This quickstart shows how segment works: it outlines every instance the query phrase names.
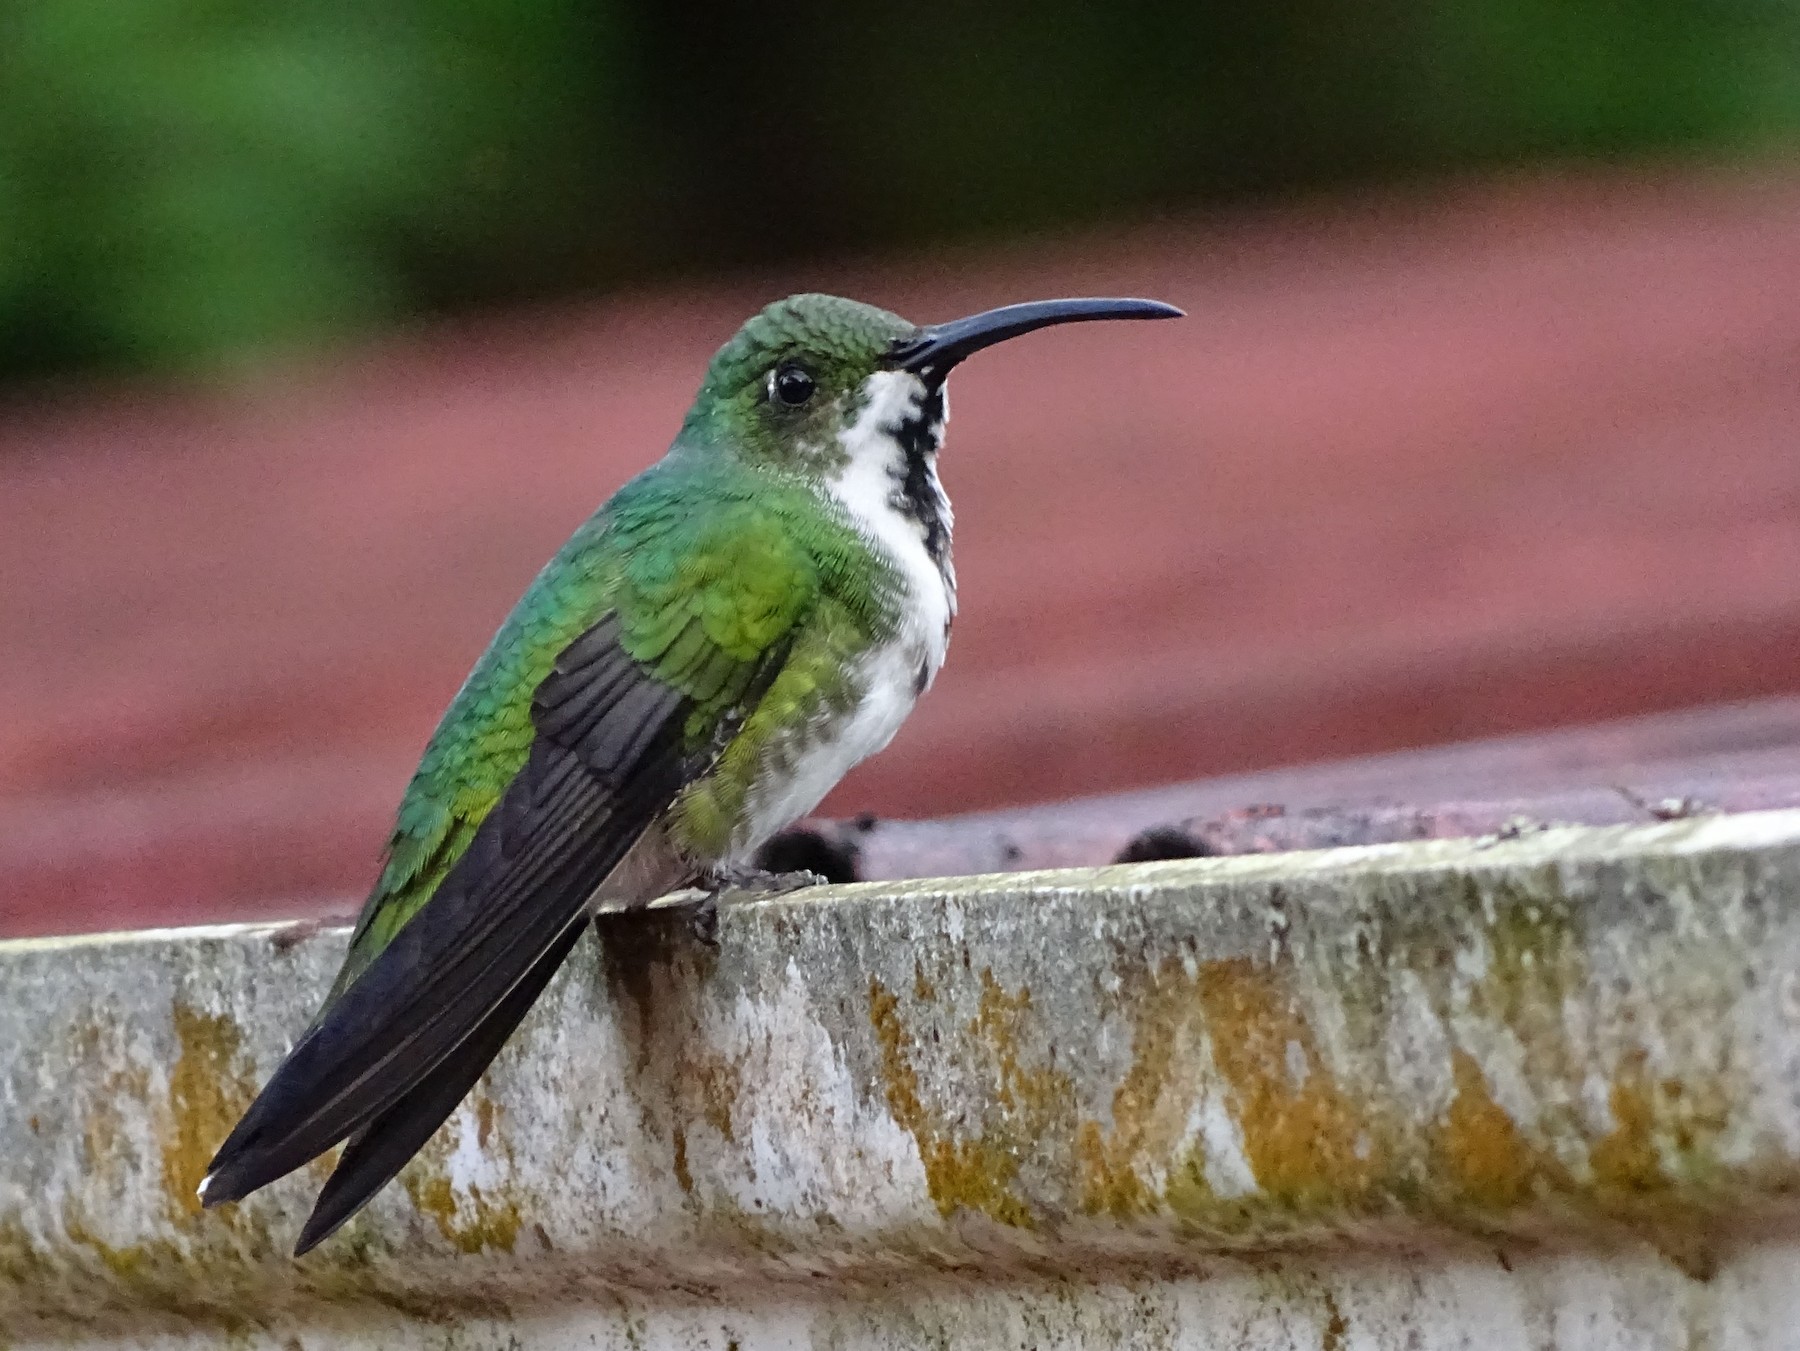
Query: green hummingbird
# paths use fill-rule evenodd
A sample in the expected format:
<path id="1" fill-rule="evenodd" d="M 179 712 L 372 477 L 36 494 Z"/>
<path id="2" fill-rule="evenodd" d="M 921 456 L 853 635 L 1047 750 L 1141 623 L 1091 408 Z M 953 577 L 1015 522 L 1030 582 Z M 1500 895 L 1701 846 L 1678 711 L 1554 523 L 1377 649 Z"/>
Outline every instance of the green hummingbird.
<path id="1" fill-rule="evenodd" d="M 923 328 L 866 303 L 809 293 L 769 304 L 717 352 L 669 451 L 589 517 L 537 577 L 485 650 L 440 722 L 402 799 L 383 866 L 324 1005 L 214 1157 L 198 1194 L 206 1207 L 241 1198 L 347 1142 L 296 1244 L 299 1256 L 334 1231 L 389 1181 L 453 1111 L 541 993 L 595 912 L 633 908 L 694 882 L 715 905 L 720 887 L 757 880 L 749 861 L 772 835 L 813 808 L 851 767 L 886 745 L 942 665 L 956 606 L 951 507 L 937 475 L 949 372 L 973 351 L 1038 328 L 1076 320 L 1177 318 L 1175 307 L 1138 299 L 1065 299 L 1014 305 Z"/>

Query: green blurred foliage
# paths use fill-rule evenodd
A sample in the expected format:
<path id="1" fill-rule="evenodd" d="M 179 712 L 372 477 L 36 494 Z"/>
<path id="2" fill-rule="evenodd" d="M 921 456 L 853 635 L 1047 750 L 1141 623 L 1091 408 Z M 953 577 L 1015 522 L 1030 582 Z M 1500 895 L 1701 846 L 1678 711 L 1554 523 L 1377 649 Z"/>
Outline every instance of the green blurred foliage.
<path id="1" fill-rule="evenodd" d="M 516 6 L 485 0 L 305 0 L 272 6 L 236 0 L 16 0 L 0 10 L 0 373 L 15 375 L 84 366 L 143 367 L 198 365 L 350 331 L 458 296 L 466 274 L 492 273 L 526 289 L 555 282 L 584 247 L 627 120 L 595 75 L 593 52 L 618 46 L 605 0 L 540 4 L 523 25 Z"/>
<path id="2" fill-rule="evenodd" d="M 782 7 L 624 0 L 291 0 L 6 0 L 0 8 L 0 378 L 82 369 L 200 368 L 344 335 L 399 318 L 723 266 L 1025 231 L 1224 200 L 1547 157 L 1617 157 L 1673 150 L 1733 154 L 1787 142 L 1800 130 L 1800 5 L 1790 0 L 1293 0 L 1267 5 L 1042 0 L 884 7 L 796 0 Z"/>

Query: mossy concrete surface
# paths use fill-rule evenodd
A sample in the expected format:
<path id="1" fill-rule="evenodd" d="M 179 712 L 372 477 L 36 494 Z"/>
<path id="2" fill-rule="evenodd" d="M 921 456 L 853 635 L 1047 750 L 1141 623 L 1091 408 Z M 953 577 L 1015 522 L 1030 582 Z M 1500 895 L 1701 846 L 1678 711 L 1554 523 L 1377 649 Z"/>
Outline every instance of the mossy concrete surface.
<path id="1" fill-rule="evenodd" d="M 198 929 L 0 943 L 0 1346 L 856 1348 L 922 1346 L 1376 1347 L 1749 1347 L 1800 1341 L 1800 811 L 1327 851 L 832 888 L 727 907 L 716 952 L 697 945 L 678 913 L 616 918 L 586 945 L 451 1123 L 365 1214 L 305 1261 L 285 1255 L 325 1168 L 316 1166 L 235 1208 L 200 1212 L 193 1191 L 208 1156 L 311 1013 L 340 956 L 344 933 L 290 925 Z"/>

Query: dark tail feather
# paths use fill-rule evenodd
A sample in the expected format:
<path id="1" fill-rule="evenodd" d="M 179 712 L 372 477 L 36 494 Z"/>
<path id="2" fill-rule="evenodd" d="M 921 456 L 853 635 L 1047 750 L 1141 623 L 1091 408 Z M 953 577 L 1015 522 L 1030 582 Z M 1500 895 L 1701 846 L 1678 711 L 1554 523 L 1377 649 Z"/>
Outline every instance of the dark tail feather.
<path id="1" fill-rule="evenodd" d="M 349 1140 L 299 1236 L 293 1256 L 302 1256 L 338 1229 L 391 1180 L 450 1115 L 475 1084 L 565 960 L 587 925 L 585 921 L 571 926 L 446 1060 Z"/>
<path id="2" fill-rule="evenodd" d="M 692 702 L 639 667 L 618 641 L 618 620 L 610 615 L 562 653 L 533 696 L 532 719 L 540 729 L 520 769 L 421 907 L 330 1003 L 280 1064 L 217 1153 L 199 1192 L 203 1206 L 236 1200 L 348 1140 L 358 1141 L 340 1168 L 346 1181 L 328 1186 L 333 1205 L 351 1210 L 393 1173 L 389 1139 L 425 1140 L 470 1086 L 530 1003 L 518 987 L 536 977 L 535 994 L 555 969 L 539 964 L 584 922 L 585 905 L 679 792 L 689 771 L 684 730 Z"/>

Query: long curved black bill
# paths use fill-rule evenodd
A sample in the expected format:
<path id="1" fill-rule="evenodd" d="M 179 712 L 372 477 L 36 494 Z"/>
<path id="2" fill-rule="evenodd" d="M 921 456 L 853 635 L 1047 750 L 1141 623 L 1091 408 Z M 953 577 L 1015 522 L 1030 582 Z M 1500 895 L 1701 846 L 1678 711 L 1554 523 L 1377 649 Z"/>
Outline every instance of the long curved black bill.
<path id="1" fill-rule="evenodd" d="M 921 329 L 917 335 L 900 343 L 889 356 L 894 365 L 931 382 L 941 381 L 956 364 L 974 352 L 994 344 L 1050 325 L 1091 320 L 1141 320 L 1185 317 L 1182 310 L 1158 301 L 1127 298 L 1073 298 L 1022 303 L 1003 307 Z"/>

